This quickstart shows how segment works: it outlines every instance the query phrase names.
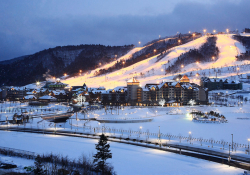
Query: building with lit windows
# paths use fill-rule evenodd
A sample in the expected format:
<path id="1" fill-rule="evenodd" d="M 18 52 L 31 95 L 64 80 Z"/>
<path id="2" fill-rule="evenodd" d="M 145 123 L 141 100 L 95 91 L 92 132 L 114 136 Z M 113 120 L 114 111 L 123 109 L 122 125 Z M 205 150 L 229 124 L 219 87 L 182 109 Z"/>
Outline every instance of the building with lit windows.
<path id="1" fill-rule="evenodd" d="M 185 75 L 178 81 L 170 81 L 166 82 L 162 81 L 161 83 L 155 84 L 147 84 L 143 87 L 135 86 L 133 87 L 138 89 L 137 90 L 135 105 L 152 106 L 159 105 L 159 101 L 163 99 L 165 100 L 165 106 L 176 106 L 187 105 L 191 99 L 196 101 L 197 104 L 207 104 L 208 100 L 208 94 L 207 89 L 205 89 L 201 87 L 196 84 L 192 83 L 189 82 L 189 78 Z M 134 93 L 128 93 L 128 98 L 133 99 L 135 99 Z M 135 82 L 139 83 L 138 79 L 132 81 Z M 132 82 L 128 82 L 128 84 L 130 83 Z"/>
<path id="2" fill-rule="evenodd" d="M 165 100 L 164 106 L 176 106 L 187 105 L 190 100 L 194 100 L 198 104 L 208 104 L 208 93 L 207 89 L 205 89 L 196 84 L 189 82 L 189 78 L 185 75 L 180 78 L 180 81 L 173 81 L 169 80 L 168 82 L 162 81 L 161 83 L 149 84 L 144 85 L 146 86 L 141 87 L 139 82 L 135 77 L 127 81 L 127 87 L 118 87 L 106 91 L 101 93 L 102 104 L 115 105 L 120 105 L 143 106 L 157 106 L 161 100 Z"/>

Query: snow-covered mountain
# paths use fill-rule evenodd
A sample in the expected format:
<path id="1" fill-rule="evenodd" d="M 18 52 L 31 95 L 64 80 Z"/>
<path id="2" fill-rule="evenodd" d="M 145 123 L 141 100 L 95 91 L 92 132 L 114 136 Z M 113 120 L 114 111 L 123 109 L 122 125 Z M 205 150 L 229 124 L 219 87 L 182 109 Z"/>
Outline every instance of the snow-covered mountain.
<path id="1" fill-rule="evenodd" d="M 165 50 L 158 51 L 157 49 L 153 50 L 158 54 L 152 54 L 147 58 L 126 67 L 122 67 L 116 70 L 113 69 L 114 65 L 119 61 L 126 62 L 136 54 L 140 54 L 143 50 L 150 46 L 139 47 L 135 48 L 125 55 L 117 60 L 91 71 L 91 73 L 66 79 L 63 82 L 72 86 L 86 84 L 91 87 L 97 87 L 102 86 L 109 89 L 119 86 L 126 86 L 126 81 L 135 76 L 140 81 L 141 85 L 151 82 L 160 82 L 166 79 L 171 79 L 178 74 L 187 74 L 190 78 L 192 82 L 199 83 L 198 77 L 203 76 L 215 77 L 216 75 L 219 77 L 228 77 L 248 73 L 250 72 L 250 68 L 248 59 L 243 60 L 239 60 L 235 57 L 248 52 L 248 48 L 246 44 L 236 40 L 234 34 L 219 34 L 211 36 L 203 36 L 195 38 L 184 44 L 180 43 L 178 45 Z M 213 45 L 207 42 L 209 37 L 215 37 L 216 39 L 214 49 L 210 49 Z M 205 46 L 213 51 L 209 53 L 203 54 L 201 49 Z M 178 67 L 177 71 L 170 72 L 166 71 L 169 66 Z M 197 53 L 195 55 L 201 55 L 199 58 L 187 53 L 192 51 Z M 184 56 L 186 55 L 184 62 L 178 61 Z M 108 72 L 102 70 L 112 69 L 114 71 Z M 189 63 L 185 60 L 189 60 L 189 59 L 194 61 Z M 248 34 L 241 37 L 249 38 Z M 98 74 L 101 71 L 105 73 Z M 200 61 L 195 61 L 196 58 Z M 203 59 L 199 60 L 202 56 Z"/>
<path id="2" fill-rule="evenodd" d="M 42 81 L 46 79 L 42 76 L 49 68 L 51 76 L 62 76 L 65 72 L 73 76 L 78 73 L 79 68 L 84 72 L 91 70 L 99 66 L 100 63 L 108 63 L 114 60 L 114 58 L 122 56 L 132 49 L 134 45 L 116 46 L 90 45 L 80 45 L 78 46 L 60 46 L 53 48 L 48 49 L 38 52 L 34 54 L 21 57 L 6 61 L 0 62 L 0 84 L 9 85 L 24 85 L 38 81 Z"/>

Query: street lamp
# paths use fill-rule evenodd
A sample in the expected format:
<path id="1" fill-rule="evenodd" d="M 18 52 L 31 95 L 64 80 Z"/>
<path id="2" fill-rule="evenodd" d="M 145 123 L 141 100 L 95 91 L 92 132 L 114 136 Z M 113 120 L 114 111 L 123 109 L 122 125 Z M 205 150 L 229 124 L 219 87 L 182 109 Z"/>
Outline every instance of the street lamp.
<path id="1" fill-rule="evenodd" d="M 213 30 L 213 33 L 216 33 L 216 30 Z"/>
<path id="2" fill-rule="evenodd" d="M 205 28 L 203 31 L 205 36 L 206 30 Z"/>
<path id="3" fill-rule="evenodd" d="M 230 154 L 230 147 L 231 145 L 229 143 L 229 154 L 228 161 L 229 163 L 231 159 Z"/>
<path id="4" fill-rule="evenodd" d="M 233 134 L 231 134 L 232 136 L 232 153 L 233 151 Z"/>
<path id="5" fill-rule="evenodd" d="M 142 127 L 143 126 L 140 126 L 139 136 L 139 138 L 141 133 Z"/>
<path id="6" fill-rule="evenodd" d="M 139 41 L 138 43 L 140 48 L 140 46 L 141 42 Z"/>
<path id="7" fill-rule="evenodd" d="M 192 37 L 193 35 L 193 39 L 194 41 L 195 34 L 194 32 L 193 34 Z"/>
<path id="8" fill-rule="evenodd" d="M 158 137 L 160 144 L 161 147 L 161 138 L 160 129 L 160 125 L 159 128 L 159 132 Z"/>
<path id="9" fill-rule="evenodd" d="M 184 68 L 184 65 L 181 65 L 182 68 Z"/>
<path id="10" fill-rule="evenodd" d="M 189 131 L 189 135 L 190 143 L 191 145 L 191 131 Z"/>
<path id="11" fill-rule="evenodd" d="M 250 139 L 248 139 L 248 155 L 249 153 L 249 145 Z"/>

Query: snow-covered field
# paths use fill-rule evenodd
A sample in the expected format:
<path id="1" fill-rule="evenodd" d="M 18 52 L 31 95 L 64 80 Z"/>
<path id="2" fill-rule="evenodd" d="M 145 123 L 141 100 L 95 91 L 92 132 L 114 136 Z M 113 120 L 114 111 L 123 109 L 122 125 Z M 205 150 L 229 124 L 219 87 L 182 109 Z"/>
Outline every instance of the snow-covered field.
<path id="1" fill-rule="evenodd" d="M 48 128 L 60 130 L 68 130 L 90 132 L 102 132 L 102 128 L 106 128 L 106 134 L 113 134 L 109 129 L 136 131 L 132 133 L 116 131 L 116 135 L 130 136 L 132 138 L 147 139 L 147 132 L 158 134 L 160 125 L 161 142 L 180 144 L 197 147 L 201 147 L 199 141 L 192 141 L 192 145 L 184 139 L 179 143 L 178 138 L 171 138 L 170 141 L 162 135 L 167 134 L 189 138 L 190 133 L 193 138 L 212 139 L 216 141 L 224 140 L 231 144 L 233 134 L 235 143 L 247 145 L 247 141 L 250 137 L 249 132 L 250 128 L 249 111 L 250 104 L 244 102 L 243 105 L 231 107 L 219 106 L 185 106 L 177 108 L 175 107 L 148 107 L 144 108 L 130 107 L 126 107 L 119 109 L 107 110 L 103 109 L 90 111 L 86 114 L 79 113 L 75 114 L 65 123 L 59 123 L 55 124 L 41 119 L 41 117 L 35 118 L 27 123 L 25 127 L 37 128 Z M 111 162 L 119 174 L 215 174 L 238 174 L 244 172 L 242 170 L 206 161 L 174 154 L 166 152 L 111 142 L 111 148 L 113 155 Z M 95 153 L 95 144 L 97 140 L 56 136 L 0 131 L 0 146 L 2 146 L 41 153 L 59 153 L 64 155 L 68 155 L 72 158 L 78 158 L 81 154 L 90 155 Z M 10 118 L 14 113 L 22 108 L 31 114 L 38 116 L 42 113 L 66 111 L 69 107 L 58 104 L 51 104 L 44 112 L 45 106 L 42 111 L 40 107 L 30 107 L 26 104 L 14 103 L 6 103 L 2 104 L 1 120 L 5 120 L 7 115 Z M 225 116 L 229 123 L 203 123 L 193 122 L 192 118 L 189 114 L 192 110 L 196 110 L 204 112 L 214 111 Z M 151 118 L 152 122 L 126 123 L 100 123 L 97 121 L 87 120 L 91 118 L 106 120 L 114 120 L 119 121 L 130 120 L 132 121 L 145 118 Z M 229 152 L 227 144 L 224 151 L 221 144 L 214 144 L 212 149 L 210 142 L 203 142 L 202 148 L 225 152 Z M 12 160 L 18 164 L 20 168 L 27 165 L 28 162 L 21 163 L 19 159 L 3 157 L 0 160 L 7 161 Z M 231 154 L 234 154 L 249 157 L 250 155 L 245 154 L 244 146 Z M 212 91 L 215 93 L 235 93 L 235 91 Z M 149 138 L 153 141 L 157 141 L 157 135 L 150 135 Z M 245 93 L 243 98 L 249 97 L 249 93 Z M 8 127 L 17 126 L 9 124 Z M 5 124 L 0 127 L 7 127 Z M 17 127 L 24 127 L 25 126 L 21 125 Z"/>
<path id="2" fill-rule="evenodd" d="M 65 123 L 59 123 L 55 124 L 42 119 L 38 114 L 52 112 L 54 111 L 47 111 L 37 112 L 36 108 L 31 108 L 31 111 L 26 107 L 28 112 L 32 115 L 36 113 L 36 117 L 29 121 L 25 126 L 21 125 L 17 127 L 47 128 L 53 128 L 69 130 L 76 130 L 94 133 L 94 127 L 96 132 L 101 132 L 102 128 L 106 128 L 106 132 L 110 133 L 109 129 L 123 130 L 127 130 L 123 135 L 130 135 L 133 137 L 138 137 L 138 132 L 142 133 L 140 137 L 145 138 L 148 136 L 144 132 L 159 133 L 159 125 L 161 134 L 166 134 L 185 137 L 189 137 L 189 132 L 191 132 L 193 138 L 213 139 L 217 141 L 225 140 L 227 142 L 231 142 L 231 134 L 234 134 L 234 142 L 246 145 L 250 135 L 248 131 L 250 130 L 250 119 L 248 120 L 250 112 L 249 109 L 250 105 L 249 102 L 244 102 L 239 106 L 230 107 L 222 106 L 186 106 L 177 108 L 175 107 L 147 107 L 143 108 L 131 107 L 125 107 L 119 110 L 115 108 L 111 111 L 109 108 L 106 113 L 104 109 L 90 111 L 86 114 L 79 113 L 75 114 Z M 214 111 L 225 116 L 229 123 L 201 123 L 193 122 L 190 113 L 193 110 L 204 112 Z M 1 112 L 0 115 L 3 121 L 7 119 L 7 115 L 11 120 L 11 116 L 16 112 Z M 132 121 L 128 123 L 100 123 L 98 120 L 123 121 Z M 67 107 L 66 106 L 53 104 L 52 106 L 57 108 L 60 111 L 66 111 Z M 143 122 L 131 123 L 134 121 L 143 119 L 152 119 L 152 122 Z M 150 139 L 157 139 L 157 136 L 150 136 Z M 137 132 L 133 134 L 128 133 L 129 130 Z M 247 92 L 243 97 L 250 97 Z M 8 127 L 17 126 L 15 125 L 8 124 Z M 0 127 L 7 127 L 6 123 Z M 92 120 L 87 120 L 94 118 L 98 121 Z M 122 134 L 120 131 L 115 134 Z M 161 137 L 163 140 L 168 138 Z M 236 102 L 237 102 L 237 99 L 232 99 Z M 19 108 L 19 104 L 15 105 Z M 211 144 L 207 143 L 208 147 Z M 55 113 L 58 113 L 56 109 Z"/>
<path id="3" fill-rule="evenodd" d="M 186 175 L 201 174 L 207 175 L 216 174 L 242 174 L 244 170 L 207 161 L 171 153 L 128 145 L 118 143 L 110 142 L 111 147 L 110 148 L 113 155 L 112 159 L 109 161 L 114 167 L 118 175 L 136 174 L 134 175 L 143 174 L 188 174 Z M 56 136 L 32 134 L 15 132 L 1 132 L 0 146 L 3 146 L 32 151 L 38 153 L 49 153 L 51 152 L 66 155 L 73 159 L 78 158 L 82 153 L 91 158 L 93 153 L 95 155 L 95 145 L 97 140 Z M 2 160 L 11 160 L 19 165 L 19 167 L 23 167 L 22 163 L 26 165 L 30 162 L 20 163 L 20 160 L 15 158 L 8 158 L 0 156 Z"/>

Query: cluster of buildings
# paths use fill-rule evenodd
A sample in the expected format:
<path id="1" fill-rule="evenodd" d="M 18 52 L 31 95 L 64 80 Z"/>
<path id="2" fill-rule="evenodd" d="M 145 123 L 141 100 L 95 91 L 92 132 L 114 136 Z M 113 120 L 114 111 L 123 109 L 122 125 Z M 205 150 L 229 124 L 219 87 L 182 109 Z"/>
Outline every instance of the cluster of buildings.
<path id="1" fill-rule="evenodd" d="M 107 90 L 103 87 L 95 88 L 88 88 L 86 84 L 84 84 L 81 86 L 74 86 L 70 87 L 66 84 L 59 81 L 51 82 L 47 82 L 39 88 L 39 86 L 34 86 L 37 88 L 17 87 L 2 87 L 0 90 L 0 98 L 9 101 L 21 100 L 26 101 L 41 101 L 48 100 L 46 101 L 68 102 L 77 103 L 80 96 L 84 96 L 84 101 L 92 103 L 101 103 L 104 105 L 121 105 L 128 106 L 126 105 L 139 106 L 155 106 L 160 104 L 164 106 L 176 106 L 187 105 L 190 100 L 194 100 L 198 104 L 208 104 L 208 89 L 193 83 L 190 83 L 189 78 L 185 75 L 178 81 L 170 80 L 159 83 L 151 84 L 147 84 L 142 87 L 137 79 L 133 78 L 127 82 L 127 86 L 125 87 L 122 86 Z"/>
<path id="2" fill-rule="evenodd" d="M 199 104 L 208 104 L 208 92 L 206 88 L 205 89 L 196 84 L 190 82 L 188 77 L 185 75 L 178 81 L 162 81 L 161 83 L 151 84 L 147 84 L 143 87 L 140 86 L 140 82 L 137 79 L 133 78 L 127 82 L 127 87 L 117 87 L 102 93 L 101 96 L 102 102 L 103 104 L 120 105 L 153 106 L 158 105 L 163 102 L 163 106 L 176 106 L 187 105 L 190 100 L 194 100 Z"/>
<path id="3" fill-rule="evenodd" d="M 0 88 L 1 93 L 0 94 L 0 98 L 1 100 L 12 101 L 34 101 L 38 100 L 49 101 L 55 101 L 66 102 L 70 100 L 72 96 L 70 91 L 66 88 L 67 86 L 68 85 L 61 82 L 58 80 L 54 82 L 46 82 L 44 86 L 41 86 L 40 83 L 35 84 L 32 86 L 17 87 L 11 86 L 4 86 Z"/>
<path id="4" fill-rule="evenodd" d="M 216 90 L 220 89 L 224 90 L 226 89 L 231 90 L 235 90 L 242 89 L 242 83 L 238 81 L 226 79 L 212 78 L 205 77 L 201 77 L 200 81 L 200 85 L 204 88 L 208 88 L 209 92 L 211 90 Z"/>

